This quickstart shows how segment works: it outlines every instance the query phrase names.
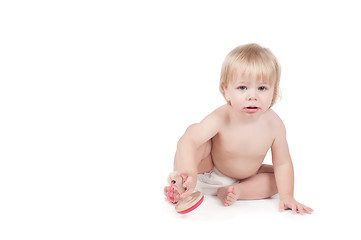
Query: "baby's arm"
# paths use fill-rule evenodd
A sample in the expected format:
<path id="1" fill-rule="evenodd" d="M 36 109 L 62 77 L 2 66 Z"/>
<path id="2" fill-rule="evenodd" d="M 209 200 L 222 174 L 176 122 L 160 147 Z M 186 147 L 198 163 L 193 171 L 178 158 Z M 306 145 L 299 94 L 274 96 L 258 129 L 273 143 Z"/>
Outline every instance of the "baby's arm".
<path id="1" fill-rule="evenodd" d="M 185 179 L 184 188 L 185 186 L 186 190 L 182 195 L 182 198 L 186 197 L 192 193 L 196 186 L 197 168 L 198 165 L 202 159 L 196 159 L 196 155 L 197 149 L 218 133 L 220 127 L 222 123 L 222 114 L 221 110 L 217 109 L 205 118 L 199 123 L 191 126 L 180 139 L 177 145 L 177 149 L 174 162 L 174 170 L 180 173 Z"/>
<path id="2" fill-rule="evenodd" d="M 283 122 L 278 118 L 275 124 L 276 136 L 271 148 L 272 154 L 272 158 L 274 169 L 276 181 L 280 199 L 280 206 L 279 210 L 282 211 L 289 208 L 295 213 L 303 214 L 305 212 L 310 213 L 314 210 L 306 206 L 297 202 L 294 198 L 294 173 L 293 166 L 286 138 L 286 130 Z"/>

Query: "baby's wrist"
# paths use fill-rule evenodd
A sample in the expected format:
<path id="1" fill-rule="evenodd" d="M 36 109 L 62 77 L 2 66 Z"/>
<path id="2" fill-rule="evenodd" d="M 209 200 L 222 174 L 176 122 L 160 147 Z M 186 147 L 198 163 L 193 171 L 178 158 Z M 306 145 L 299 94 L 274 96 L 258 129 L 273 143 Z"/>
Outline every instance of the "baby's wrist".
<path id="1" fill-rule="evenodd" d="M 181 175 L 192 176 L 192 177 L 197 176 L 197 170 L 195 170 L 188 168 L 184 168 L 180 169 L 175 169 L 176 172 Z"/>
<path id="2" fill-rule="evenodd" d="M 280 194 L 279 196 L 280 200 L 288 199 L 292 198 L 293 200 L 293 197 L 294 199 L 293 194 Z"/>

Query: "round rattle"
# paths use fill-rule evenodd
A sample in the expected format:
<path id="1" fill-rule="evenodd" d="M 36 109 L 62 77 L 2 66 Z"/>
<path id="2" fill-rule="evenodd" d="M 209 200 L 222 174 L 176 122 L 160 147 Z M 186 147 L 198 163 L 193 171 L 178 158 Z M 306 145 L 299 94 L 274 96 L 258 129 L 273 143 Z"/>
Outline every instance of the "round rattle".
<path id="1" fill-rule="evenodd" d="M 203 202 L 204 198 L 203 194 L 198 191 L 191 194 L 191 195 L 184 199 L 179 200 L 175 207 L 175 209 L 178 213 L 183 214 L 189 213 L 195 209 Z M 180 194 L 184 193 L 185 190 L 183 186 L 183 181 L 182 177 L 177 174 L 176 172 L 171 172 L 168 178 L 169 185 L 170 183 L 170 187 L 168 190 L 168 195 L 167 199 L 169 202 L 176 203 L 175 199 L 174 198 L 174 190 L 175 190 Z"/>

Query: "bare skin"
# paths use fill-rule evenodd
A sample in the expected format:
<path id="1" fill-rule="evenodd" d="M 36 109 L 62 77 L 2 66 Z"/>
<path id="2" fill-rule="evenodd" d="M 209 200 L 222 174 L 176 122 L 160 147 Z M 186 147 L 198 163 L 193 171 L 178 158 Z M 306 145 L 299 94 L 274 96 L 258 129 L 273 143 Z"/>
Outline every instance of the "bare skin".
<path id="1" fill-rule="evenodd" d="M 260 168 L 256 175 L 242 181 L 238 184 L 233 185 L 224 187 L 218 189 L 217 194 L 218 198 L 223 202 L 224 206 L 228 206 L 232 204 L 237 200 L 251 200 L 267 198 L 272 196 L 277 193 L 277 188 L 274 175 L 273 166 L 264 164 Z"/>
<path id="2" fill-rule="evenodd" d="M 208 172 L 212 169 L 213 165 L 224 175 L 241 180 L 240 183 L 218 189 L 217 195 L 225 206 L 229 206 L 237 200 L 248 199 L 261 199 L 270 197 L 278 192 L 280 196 L 280 211 L 291 208 L 294 213 L 312 213 L 312 209 L 296 201 L 293 196 L 293 167 L 286 138 L 286 132 L 283 122 L 274 111 L 270 109 L 273 93 L 273 86 L 251 77 L 238 76 L 236 80 L 224 87 L 225 93 L 229 103 L 218 108 L 199 123 L 189 127 L 178 143 L 174 164 L 174 170 L 180 173 L 185 180 L 183 185 L 186 190 L 182 195 L 177 194 L 176 198 L 184 198 L 190 195 L 195 188 L 197 180 L 197 174 Z M 261 165 L 269 149 L 271 148 L 273 165 Z M 169 191 L 167 186 L 165 192 Z"/>

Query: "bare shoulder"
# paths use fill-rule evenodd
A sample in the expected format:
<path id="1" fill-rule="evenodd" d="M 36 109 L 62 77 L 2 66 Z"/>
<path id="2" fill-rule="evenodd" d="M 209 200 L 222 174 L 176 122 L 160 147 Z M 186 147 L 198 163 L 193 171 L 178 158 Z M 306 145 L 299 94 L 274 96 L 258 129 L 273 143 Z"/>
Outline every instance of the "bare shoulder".
<path id="1" fill-rule="evenodd" d="M 224 124 L 227 116 L 227 110 L 223 107 L 225 106 L 221 106 L 205 117 L 200 123 L 192 125 L 192 127 L 187 129 L 186 133 L 184 134 L 185 138 L 191 139 L 196 145 L 198 147 L 213 137 L 217 134 Z"/>
<path id="2" fill-rule="evenodd" d="M 286 134 L 286 129 L 284 124 L 282 120 L 278 115 L 278 114 L 271 109 L 267 112 L 267 117 L 268 123 L 269 123 L 271 127 L 274 131 L 275 136 L 285 136 Z"/>
<path id="3" fill-rule="evenodd" d="M 211 121 L 216 123 L 217 124 L 222 124 L 225 122 L 226 122 L 229 117 L 229 110 L 227 105 L 222 105 L 216 109 L 204 118 L 201 122 Z"/>

